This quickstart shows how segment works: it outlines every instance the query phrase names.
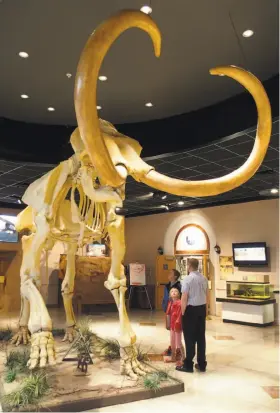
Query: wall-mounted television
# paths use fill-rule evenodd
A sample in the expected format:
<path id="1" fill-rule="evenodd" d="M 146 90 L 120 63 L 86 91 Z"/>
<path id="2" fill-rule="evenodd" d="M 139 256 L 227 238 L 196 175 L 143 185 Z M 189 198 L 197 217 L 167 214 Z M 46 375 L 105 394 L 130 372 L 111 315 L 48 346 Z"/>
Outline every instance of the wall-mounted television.
<path id="1" fill-rule="evenodd" d="M 16 216 L 14 215 L 8 215 L 0 214 L 0 242 L 17 243 L 18 241 L 18 234 L 16 230 L 15 231 L 15 226 Z"/>
<path id="2" fill-rule="evenodd" d="M 235 267 L 258 266 L 267 266 L 268 264 L 267 247 L 265 242 L 253 242 L 249 243 L 232 243 L 233 253 L 234 265 Z"/>

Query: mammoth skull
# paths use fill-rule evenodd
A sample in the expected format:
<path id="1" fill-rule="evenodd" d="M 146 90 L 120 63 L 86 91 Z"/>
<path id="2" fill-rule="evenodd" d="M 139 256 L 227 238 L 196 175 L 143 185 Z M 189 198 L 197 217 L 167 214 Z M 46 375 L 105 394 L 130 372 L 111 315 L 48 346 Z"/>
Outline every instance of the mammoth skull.
<path id="1" fill-rule="evenodd" d="M 92 162 L 104 184 L 119 188 L 124 183 L 124 179 L 118 172 L 111 158 L 102 134 L 96 108 L 96 92 L 99 69 L 108 50 L 115 40 L 126 30 L 133 27 L 139 28 L 148 33 L 153 42 L 155 55 L 159 58 L 161 47 L 161 34 L 155 22 L 147 15 L 138 11 L 122 11 L 104 22 L 93 32 L 86 44 L 79 61 L 75 85 L 75 107 L 80 135 Z M 258 123 L 255 142 L 250 156 L 242 166 L 233 172 L 219 178 L 199 181 L 185 181 L 168 177 L 155 171 L 152 167 L 143 168 L 144 161 L 140 159 L 135 162 L 134 169 L 139 165 L 138 180 L 158 190 L 180 196 L 188 196 L 195 197 L 216 195 L 233 189 L 243 184 L 253 176 L 263 161 L 269 144 L 271 132 L 271 109 L 267 95 L 260 81 L 252 74 L 240 68 L 233 66 L 224 66 L 211 69 L 210 74 L 230 77 L 245 87 L 251 94 L 256 104 L 258 116 Z"/>

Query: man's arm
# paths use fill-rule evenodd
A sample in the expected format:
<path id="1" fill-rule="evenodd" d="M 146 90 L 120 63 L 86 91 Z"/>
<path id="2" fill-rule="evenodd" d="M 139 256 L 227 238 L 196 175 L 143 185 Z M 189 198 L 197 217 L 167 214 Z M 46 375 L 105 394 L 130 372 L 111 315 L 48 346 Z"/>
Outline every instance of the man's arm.
<path id="1" fill-rule="evenodd" d="M 188 294 L 187 292 L 183 292 L 182 294 L 181 301 L 181 307 L 182 315 L 184 315 L 187 305 L 188 301 Z"/>

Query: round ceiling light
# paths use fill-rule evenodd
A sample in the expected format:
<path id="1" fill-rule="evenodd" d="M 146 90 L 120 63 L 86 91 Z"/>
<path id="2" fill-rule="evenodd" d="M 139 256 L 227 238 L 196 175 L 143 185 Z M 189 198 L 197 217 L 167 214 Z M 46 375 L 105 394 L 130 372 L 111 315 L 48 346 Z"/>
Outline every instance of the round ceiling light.
<path id="1" fill-rule="evenodd" d="M 144 105 L 147 107 L 153 107 L 153 104 L 150 102 L 149 102 Z"/>
<path id="2" fill-rule="evenodd" d="M 66 76 L 69 80 L 72 76 L 72 74 L 70 73 L 66 73 Z"/>
<path id="3" fill-rule="evenodd" d="M 107 76 L 101 75 L 100 77 L 99 75 L 99 80 L 102 81 L 102 82 L 107 80 Z"/>
<path id="4" fill-rule="evenodd" d="M 19 52 L 19 55 L 20 57 L 25 59 L 29 57 L 29 54 L 26 52 L 23 51 Z"/>
<path id="5" fill-rule="evenodd" d="M 243 37 L 248 38 L 252 36 L 253 36 L 254 32 L 253 30 L 249 29 L 247 30 L 245 30 L 242 34 Z"/>
<path id="6" fill-rule="evenodd" d="M 140 10 L 142 12 L 149 15 L 150 14 L 152 13 L 152 8 L 150 6 L 146 5 L 145 5 L 141 7 Z"/>
<path id="7" fill-rule="evenodd" d="M 279 192 L 277 188 L 273 188 L 272 190 L 271 188 L 271 193 L 273 194 L 277 194 Z"/>
<path id="8" fill-rule="evenodd" d="M 102 108 L 102 107 L 98 105 L 96 106 L 97 110 L 101 110 Z"/>
<path id="9" fill-rule="evenodd" d="M 56 111 L 55 110 L 55 108 L 53 107 L 48 107 L 47 111 L 48 110 L 50 112 Z"/>
<path id="10" fill-rule="evenodd" d="M 22 94 L 21 97 L 23 99 L 27 99 L 30 97 L 26 94 Z"/>

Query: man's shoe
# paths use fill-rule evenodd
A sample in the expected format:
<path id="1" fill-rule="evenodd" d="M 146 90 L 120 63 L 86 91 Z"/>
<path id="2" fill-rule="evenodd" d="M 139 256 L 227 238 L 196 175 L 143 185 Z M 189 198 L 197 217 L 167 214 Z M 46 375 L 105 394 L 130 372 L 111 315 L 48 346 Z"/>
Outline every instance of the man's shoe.
<path id="1" fill-rule="evenodd" d="M 193 373 L 193 368 L 187 368 L 184 366 L 176 366 L 176 370 L 180 372 L 191 373 Z"/>
<path id="2" fill-rule="evenodd" d="M 169 349 L 167 349 L 163 352 L 163 356 L 171 356 L 172 350 L 170 345 L 168 348 Z"/>
<path id="3" fill-rule="evenodd" d="M 199 368 L 201 367 L 197 364 L 195 364 L 195 368 L 199 371 L 202 372 L 206 372 L 206 367 L 204 368 Z"/>

